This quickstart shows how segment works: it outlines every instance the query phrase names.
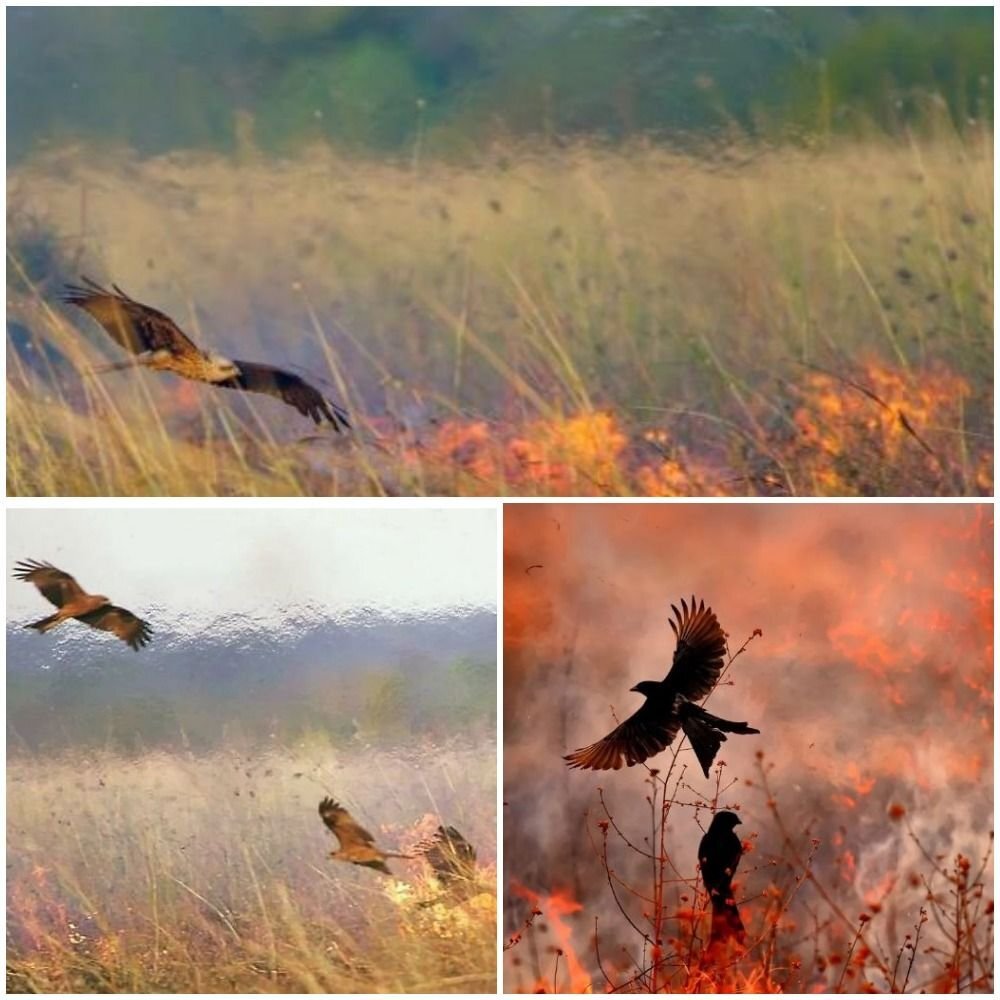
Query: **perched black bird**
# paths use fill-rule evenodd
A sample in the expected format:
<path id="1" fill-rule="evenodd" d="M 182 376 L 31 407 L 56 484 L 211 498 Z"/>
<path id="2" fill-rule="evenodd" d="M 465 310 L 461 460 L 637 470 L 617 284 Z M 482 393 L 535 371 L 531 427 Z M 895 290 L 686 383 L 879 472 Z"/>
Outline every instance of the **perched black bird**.
<path id="1" fill-rule="evenodd" d="M 741 942 L 745 939 L 745 930 L 732 893 L 732 880 L 743 852 L 741 840 L 734 832 L 734 827 L 742 822 L 732 811 L 721 811 L 715 814 L 709 827 L 700 842 L 698 854 L 702 877 L 712 905 L 712 925 L 710 942 L 723 941 L 734 937 Z"/>
<path id="2" fill-rule="evenodd" d="M 671 669 L 663 681 L 643 680 L 630 689 L 645 696 L 647 702 L 603 739 L 563 757 L 571 767 L 598 769 L 620 769 L 623 758 L 628 767 L 640 763 L 661 752 L 672 743 L 679 729 L 683 727 L 707 778 L 712 763 L 727 733 L 755 734 L 760 731 L 742 722 L 732 722 L 711 714 L 695 702 L 704 698 L 713 690 L 723 669 L 726 646 L 725 635 L 714 612 L 692 597 L 691 608 L 682 598 L 680 610 L 671 604 L 676 621 L 669 620 L 678 641 Z"/>

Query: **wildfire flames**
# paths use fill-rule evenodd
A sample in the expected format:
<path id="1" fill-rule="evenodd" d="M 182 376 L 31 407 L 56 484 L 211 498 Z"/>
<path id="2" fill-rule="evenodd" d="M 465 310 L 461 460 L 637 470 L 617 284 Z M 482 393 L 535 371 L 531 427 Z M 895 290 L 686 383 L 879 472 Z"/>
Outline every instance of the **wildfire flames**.
<path id="1" fill-rule="evenodd" d="M 649 972 L 665 954 L 658 991 L 905 991 L 943 989 L 989 992 L 991 985 L 992 871 L 993 649 L 992 510 L 978 505 L 813 506 L 513 505 L 505 510 L 505 865 L 508 933 L 521 936 L 507 951 L 507 988 L 522 991 L 649 991 Z M 757 628 L 763 632 L 735 662 L 711 702 L 724 717 L 749 720 L 762 734 L 725 743 L 722 769 L 706 783 L 684 747 L 666 791 L 665 853 L 671 870 L 656 896 L 650 884 L 651 788 L 669 772 L 675 746 L 656 759 L 659 779 L 640 767 L 593 775 L 564 769 L 560 755 L 601 735 L 639 704 L 628 689 L 639 680 L 664 676 L 674 646 L 666 623 L 668 603 L 693 592 L 714 606 L 735 650 Z M 748 930 L 748 950 L 724 962 L 706 963 L 706 902 L 698 880 L 695 848 L 713 807 L 735 809 L 748 847 L 738 871 L 738 902 Z M 666 929 L 659 945 L 653 940 L 654 897 Z M 543 914 L 523 928 L 533 908 Z"/>
<path id="2" fill-rule="evenodd" d="M 737 446 L 702 426 L 683 441 L 665 425 L 627 429 L 615 413 L 593 410 L 531 421 L 518 427 L 492 426 L 483 421 L 448 420 L 421 442 L 404 450 L 404 460 L 440 477 L 458 476 L 460 491 L 467 494 L 697 496 L 744 495 L 748 493 L 816 495 L 912 495 L 992 491 L 992 451 L 983 446 L 977 458 L 956 462 L 953 432 L 961 428 L 970 390 L 964 380 L 939 365 L 917 375 L 868 359 L 849 377 L 810 370 L 790 388 L 789 419 L 774 425 L 770 403 L 751 415 L 751 428 Z"/>

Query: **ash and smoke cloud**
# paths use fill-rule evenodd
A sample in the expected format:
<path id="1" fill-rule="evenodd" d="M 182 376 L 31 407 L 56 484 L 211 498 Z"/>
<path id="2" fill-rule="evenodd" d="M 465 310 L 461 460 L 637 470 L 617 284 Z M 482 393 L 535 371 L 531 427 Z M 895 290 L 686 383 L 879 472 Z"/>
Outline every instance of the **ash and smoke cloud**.
<path id="1" fill-rule="evenodd" d="M 755 752 L 764 751 L 770 781 L 790 831 L 820 838 L 816 873 L 833 882 L 856 914 L 890 878 L 920 870 L 922 858 L 904 826 L 886 815 L 891 804 L 905 806 L 907 822 L 932 853 L 981 855 L 992 825 L 992 511 L 981 505 L 683 505 L 510 505 L 505 510 L 504 673 L 505 877 L 542 891 L 565 888 L 608 923 L 616 918 L 603 871 L 590 846 L 583 815 L 593 829 L 599 813 L 598 786 L 619 823 L 641 835 L 649 831 L 646 773 L 641 767 L 602 773 L 569 771 L 560 755 L 601 737 L 642 701 L 628 690 L 638 680 L 665 676 L 675 644 L 667 622 L 670 603 L 695 593 L 714 608 L 734 650 L 757 628 L 762 631 L 711 698 L 711 710 L 761 729 L 761 736 L 732 738 L 723 746 L 724 780 L 741 779 L 722 799 L 740 809 L 743 838 L 760 833 L 755 854 L 743 859 L 747 869 L 782 850 L 756 779 Z M 693 875 L 699 827 L 691 810 L 672 811 L 668 847 Z M 921 898 L 894 895 L 898 928 L 886 929 L 887 941 L 911 929 Z M 713 791 L 685 747 L 690 800 Z M 745 874 L 747 897 L 766 888 L 767 870 Z M 516 930 L 525 904 L 510 895 L 506 926 Z M 593 924 L 580 923 L 578 949 L 588 953 Z M 638 872 L 637 859 L 620 856 L 621 872 Z"/>

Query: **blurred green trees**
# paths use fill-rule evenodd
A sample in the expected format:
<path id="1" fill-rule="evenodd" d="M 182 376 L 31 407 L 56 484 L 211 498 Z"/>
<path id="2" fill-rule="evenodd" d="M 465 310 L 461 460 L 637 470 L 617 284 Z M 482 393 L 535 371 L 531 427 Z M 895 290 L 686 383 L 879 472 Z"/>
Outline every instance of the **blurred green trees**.
<path id="1" fill-rule="evenodd" d="M 431 150 L 460 150 L 500 132 L 505 135 L 594 133 L 617 137 L 640 132 L 701 132 L 734 127 L 767 133 L 876 125 L 887 130 L 920 120 L 930 94 L 942 99 L 955 125 L 992 116 L 992 8 L 198 8 L 12 8 L 8 10 L 8 147 L 13 161 L 42 143 L 84 137 L 126 143 L 147 154 L 178 148 L 231 148 L 239 113 L 252 116 L 254 140 L 265 150 L 286 151 L 299 142 L 322 138 L 361 148 L 406 153 L 420 131 Z"/>

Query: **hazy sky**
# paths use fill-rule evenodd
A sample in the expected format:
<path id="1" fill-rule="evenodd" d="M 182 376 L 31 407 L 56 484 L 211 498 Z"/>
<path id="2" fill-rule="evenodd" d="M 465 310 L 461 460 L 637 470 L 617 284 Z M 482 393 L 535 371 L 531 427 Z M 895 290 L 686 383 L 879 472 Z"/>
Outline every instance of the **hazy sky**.
<path id="1" fill-rule="evenodd" d="M 492 510 L 341 509 L 315 510 L 14 510 L 7 511 L 8 574 L 15 562 L 26 557 L 48 561 L 73 574 L 87 591 L 104 594 L 138 613 L 153 606 L 207 618 L 235 612 L 268 618 L 307 604 L 335 613 L 366 605 L 396 611 L 423 612 L 455 605 L 497 606 L 496 517 Z M 49 606 L 33 587 L 7 578 L 7 621 L 42 615 Z"/>

